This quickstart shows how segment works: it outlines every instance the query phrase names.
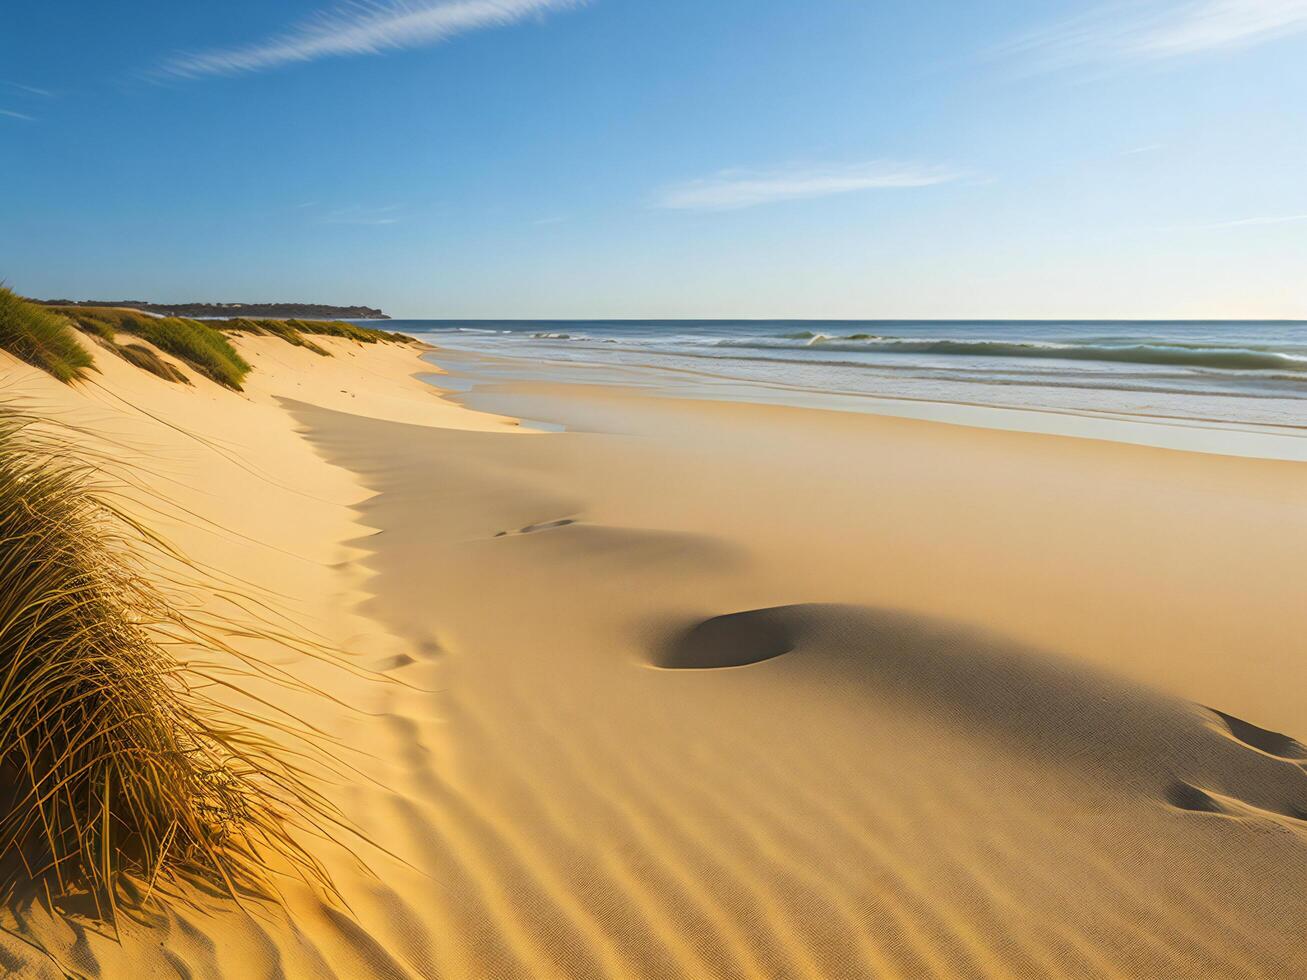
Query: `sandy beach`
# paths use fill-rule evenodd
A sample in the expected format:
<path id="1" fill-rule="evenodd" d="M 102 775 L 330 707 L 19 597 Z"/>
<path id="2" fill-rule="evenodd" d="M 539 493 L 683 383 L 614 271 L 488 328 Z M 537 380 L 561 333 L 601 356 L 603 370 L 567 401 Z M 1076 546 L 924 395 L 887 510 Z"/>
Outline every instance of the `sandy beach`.
<path id="1" fill-rule="evenodd" d="M 365 673 L 352 674 L 285 653 L 278 661 L 333 696 L 290 706 L 337 739 L 356 776 L 326 789 L 361 832 L 350 847 L 319 846 L 347 905 L 289 886 L 286 909 L 239 910 L 217 898 L 125 924 L 120 942 L 34 908 L 16 909 L 17 931 L 54 950 L 63 969 L 88 976 L 702 977 L 1013 976 L 1287 977 L 1307 973 L 1300 918 L 1307 909 L 1307 709 L 1299 571 L 1307 545 L 1303 465 L 801 408 L 663 399 L 617 388 L 522 383 L 504 390 L 517 415 L 564 420 L 567 432 L 528 432 L 512 418 L 464 409 L 415 376 L 432 370 L 413 350 L 324 339 L 326 359 L 270 337 L 240 337 L 236 344 L 255 368 L 242 394 L 198 378 L 186 389 L 106 357 L 93 381 L 69 388 L 1 354 L 0 374 L 13 405 L 74 424 L 143 477 L 130 496 L 143 519 L 195 560 L 256 589 L 276 615 L 348 653 Z M 57 977 L 60 968 L 15 937 L 0 936 L 4 969 Z"/>
<path id="2" fill-rule="evenodd" d="M 236 0 L 220 3 L 24 1 L 4 6 L 0 60 L 0 980 L 1307 980 L 1307 124 L 1307 0 L 880 3 L 845 0 Z"/>

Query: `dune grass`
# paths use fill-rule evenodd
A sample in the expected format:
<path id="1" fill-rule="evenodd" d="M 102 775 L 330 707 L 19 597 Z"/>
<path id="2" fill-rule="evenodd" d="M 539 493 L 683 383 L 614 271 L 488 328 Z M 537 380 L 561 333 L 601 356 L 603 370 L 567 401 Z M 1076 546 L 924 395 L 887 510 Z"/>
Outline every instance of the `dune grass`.
<path id="1" fill-rule="evenodd" d="M 26 362 L 44 370 L 65 383 L 82 379 L 93 364 L 93 357 L 82 345 L 69 322 L 60 314 L 24 300 L 6 287 L 0 286 L 0 347 Z"/>
<path id="2" fill-rule="evenodd" d="M 296 827 L 322 838 L 340 826 L 337 814 L 311 786 L 296 762 L 303 751 L 273 747 L 248 717 L 211 699 L 209 690 L 242 690 L 244 677 L 265 676 L 228 648 L 211 630 L 181 613 L 158 585 L 165 546 L 114 506 L 104 489 L 92 482 L 101 465 L 68 462 L 80 456 L 71 437 L 34 435 L 32 424 L 0 407 L 0 776 L 6 791 L 0 799 L 0 887 L 9 895 L 27 886 L 93 899 L 96 917 L 116 923 L 120 907 L 175 895 L 183 882 L 204 881 L 234 896 L 276 897 L 275 876 L 290 872 L 330 891 L 330 882 L 320 865 L 297 842 Z"/>
<path id="3" fill-rule="evenodd" d="M 412 344 L 413 339 L 404 335 L 361 326 L 343 321 L 326 321 L 297 319 L 279 320 L 239 318 L 226 321 L 205 321 L 220 329 L 235 332 L 265 333 L 277 336 L 296 346 L 304 346 L 324 356 L 330 356 L 330 352 L 311 341 L 311 335 L 337 337 L 367 344 L 384 343 Z"/>
<path id="4" fill-rule="evenodd" d="M 292 319 L 286 322 L 292 327 L 306 333 L 345 338 L 362 343 L 396 343 L 407 344 L 413 342 L 412 338 L 396 333 L 362 326 L 344 321 L 328 321 Z"/>
<path id="5" fill-rule="evenodd" d="M 235 390 L 242 390 L 242 383 L 251 368 L 219 330 L 200 321 L 176 317 L 157 317 L 127 309 L 88 307 L 53 307 L 86 331 L 111 342 L 119 332 L 136 336 L 182 361 L 218 383 Z"/>
<path id="6" fill-rule="evenodd" d="M 81 379 L 94 362 L 91 355 L 80 343 L 74 327 L 95 338 L 102 346 L 139 367 L 171 382 L 188 383 L 185 375 L 144 345 L 119 343 L 120 333 L 137 337 L 224 386 L 240 392 L 251 367 L 225 335 L 247 333 L 275 336 L 325 357 L 332 352 L 312 340 L 313 336 L 338 337 L 365 344 L 414 342 L 411 337 L 340 321 L 240 319 L 203 321 L 179 317 L 159 317 L 124 308 L 64 306 L 46 307 L 33 304 L 0 286 L 0 347 L 66 382 Z"/>
<path id="7" fill-rule="evenodd" d="M 114 353 L 136 366 L 169 382 L 191 385 L 188 377 L 174 365 L 164 360 L 151 348 L 135 343 L 118 344 L 111 341 L 106 346 L 112 346 Z"/>
<path id="8" fill-rule="evenodd" d="M 217 382 L 235 390 L 242 390 L 242 381 L 251 368 L 219 331 L 197 321 L 180 318 L 154 318 L 142 316 L 134 325 L 133 333 L 157 347 L 191 365 Z"/>
<path id="9" fill-rule="evenodd" d="M 321 356 L 331 356 L 329 351 L 315 343 L 302 332 L 283 320 L 258 320 L 250 318 L 239 318 L 219 323 L 221 328 L 230 332 L 247 333 L 259 335 L 273 335 L 295 346 L 304 347 Z"/>

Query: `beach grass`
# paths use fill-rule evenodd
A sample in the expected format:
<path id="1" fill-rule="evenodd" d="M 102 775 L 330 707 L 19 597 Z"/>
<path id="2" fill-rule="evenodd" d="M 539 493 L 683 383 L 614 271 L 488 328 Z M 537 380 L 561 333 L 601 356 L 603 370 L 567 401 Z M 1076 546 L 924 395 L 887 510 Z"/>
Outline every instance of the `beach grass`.
<path id="1" fill-rule="evenodd" d="M 365 327 L 343 321 L 326 321 L 293 319 L 286 322 L 291 326 L 305 333 L 339 337 L 362 343 L 410 343 L 413 339 L 397 333 Z"/>
<path id="2" fill-rule="evenodd" d="M 252 367 L 238 353 L 222 333 L 198 321 L 181 318 L 156 318 L 140 315 L 132 321 L 134 329 L 130 331 L 164 351 L 177 357 L 217 382 L 235 390 L 242 390 L 242 381 Z"/>
<path id="3" fill-rule="evenodd" d="M 298 319 L 280 320 L 238 318 L 227 321 L 207 321 L 223 330 L 275 335 L 294 345 L 307 347 L 324 356 L 330 356 L 330 352 L 311 341 L 312 335 L 337 337 L 367 344 L 380 343 L 412 343 L 412 338 L 396 333 L 361 326 L 344 321 L 327 321 Z"/>
<path id="4" fill-rule="evenodd" d="M 162 358 L 151 348 L 141 344 L 133 343 L 118 344 L 109 340 L 105 345 L 111 347 L 114 352 L 130 363 L 169 382 L 191 385 L 190 381 L 184 372 Z"/>
<path id="5" fill-rule="evenodd" d="M 160 317 L 125 308 L 63 306 L 48 308 L 68 318 L 82 330 L 112 346 L 115 353 L 167 380 L 181 380 L 169 366 L 157 358 L 150 360 L 140 353 L 128 353 L 117 344 L 117 334 L 130 334 L 177 358 L 218 383 L 239 391 L 251 367 L 229 342 L 227 334 L 271 335 L 322 356 L 330 356 L 330 351 L 313 341 L 312 336 L 338 337 L 361 343 L 411 343 L 412 339 L 402 335 L 360 326 L 341 321 L 283 320 L 240 318 L 229 320 L 200 320 L 178 317 Z"/>
<path id="6" fill-rule="evenodd" d="M 77 448 L 76 433 L 64 437 L 0 407 L 0 767 L 6 791 L 0 805 L 0 887 L 8 896 L 25 887 L 92 899 L 95 918 L 117 923 L 119 907 L 177 895 L 179 884 L 202 880 L 235 897 L 276 898 L 275 877 L 290 872 L 330 891 L 330 880 L 298 841 L 293 826 L 329 838 L 339 819 L 292 760 L 303 753 L 277 750 L 242 713 L 211 700 L 208 690 L 240 690 L 260 672 L 234 653 L 214 631 L 180 612 L 162 588 L 164 560 L 181 559 L 118 508 L 97 475 L 104 467 Z"/>
<path id="7" fill-rule="evenodd" d="M 216 382 L 234 390 L 242 390 L 242 383 L 251 368 L 219 330 L 200 321 L 177 317 L 158 317 L 128 309 L 68 306 L 52 308 L 70 319 L 85 331 L 105 340 L 113 341 L 118 333 L 128 333 L 177 358 Z"/>
<path id="8" fill-rule="evenodd" d="M 134 365 L 170 382 L 189 384 L 188 376 L 158 355 L 158 350 L 171 355 L 214 381 L 236 391 L 243 391 L 243 381 L 252 368 L 231 343 L 227 334 L 271 335 L 325 357 L 332 353 L 311 338 L 315 336 L 330 336 L 362 343 L 414 343 L 411 337 L 340 321 L 250 319 L 207 321 L 178 317 L 161 317 L 126 308 L 65 306 L 43 306 L 29 301 L 0 285 L 0 348 L 68 383 L 84 378 L 93 365 L 93 357 L 77 336 L 78 329 L 96 340 L 99 345 Z M 119 334 L 134 336 L 150 345 L 120 342 Z"/>
<path id="9" fill-rule="evenodd" d="M 275 336 L 295 346 L 301 346 L 321 356 L 330 356 L 330 352 L 314 342 L 301 331 L 283 320 L 259 320 L 248 318 L 239 318 L 227 321 L 223 321 L 221 325 L 223 329 L 233 332 Z"/>
<path id="10" fill-rule="evenodd" d="M 6 287 L 0 286 L 0 347 L 26 362 L 46 371 L 64 383 L 83 379 L 93 363 L 93 357 L 80 342 L 75 331 L 64 316 L 23 299 Z"/>

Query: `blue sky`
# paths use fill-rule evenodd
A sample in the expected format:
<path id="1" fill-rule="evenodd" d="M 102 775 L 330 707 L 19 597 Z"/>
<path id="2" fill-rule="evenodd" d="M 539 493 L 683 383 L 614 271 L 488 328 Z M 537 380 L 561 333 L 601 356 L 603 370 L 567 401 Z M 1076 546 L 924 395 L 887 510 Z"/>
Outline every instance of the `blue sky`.
<path id="1" fill-rule="evenodd" d="M 459 317 L 712 316 L 913 317 L 1307 317 L 1307 0 L 1137 0 L 1127 3 L 780 0 L 380 0 L 348 4 L 303 0 L 179 4 L 172 0 L 8 0 L 0 41 L 0 279 L 35 297 L 362 302 L 398 315 Z"/>

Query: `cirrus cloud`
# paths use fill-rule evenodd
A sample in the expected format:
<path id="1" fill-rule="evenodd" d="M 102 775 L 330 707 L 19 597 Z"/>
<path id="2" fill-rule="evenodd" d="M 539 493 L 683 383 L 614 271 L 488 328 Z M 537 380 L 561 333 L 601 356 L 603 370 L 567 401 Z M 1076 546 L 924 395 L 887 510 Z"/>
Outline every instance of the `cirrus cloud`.
<path id="1" fill-rule="evenodd" d="M 926 167 L 883 161 L 869 161 L 863 163 L 766 171 L 724 170 L 714 175 L 665 187 L 657 196 L 654 204 L 657 208 L 680 210 L 734 210 L 782 201 L 812 198 L 882 189 L 918 188 L 956 180 L 961 174 L 941 167 Z"/>
<path id="2" fill-rule="evenodd" d="M 1260 227 L 1307 222 L 1307 213 L 1298 213 L 1294 214 L 1257 216 L 1223 221 L 1194 226 L 1198 230 L 1206 230 L 1251 227 Z"/>
<path id="3" fill-rule="evenodd" d="M 1250 48 L 1307 31 L 1307 0 L 1149 0 L 1127 3 L 1116 2 L 1094 8 L 1046 28 L 1025 35 L 999 49 L 998 55 L 1026 55 L 1037 68 L 1054 69 L 1095 64 L 1168 61 L 1193 56 Z"/>
<path id="4" fill-rule="evenodd" d="M 524 19 L 582 6 L 587 0 L 365 0 L 358 0 L 322 12 L 279 35 L 243 46 L 179 54 L 167 60 L 159 69 L 160 74 L 187 78 L 263 71 L 322 58 L 379 54 L 385 51 L 432 45 L 467 32 L 509 25 Z"/>

